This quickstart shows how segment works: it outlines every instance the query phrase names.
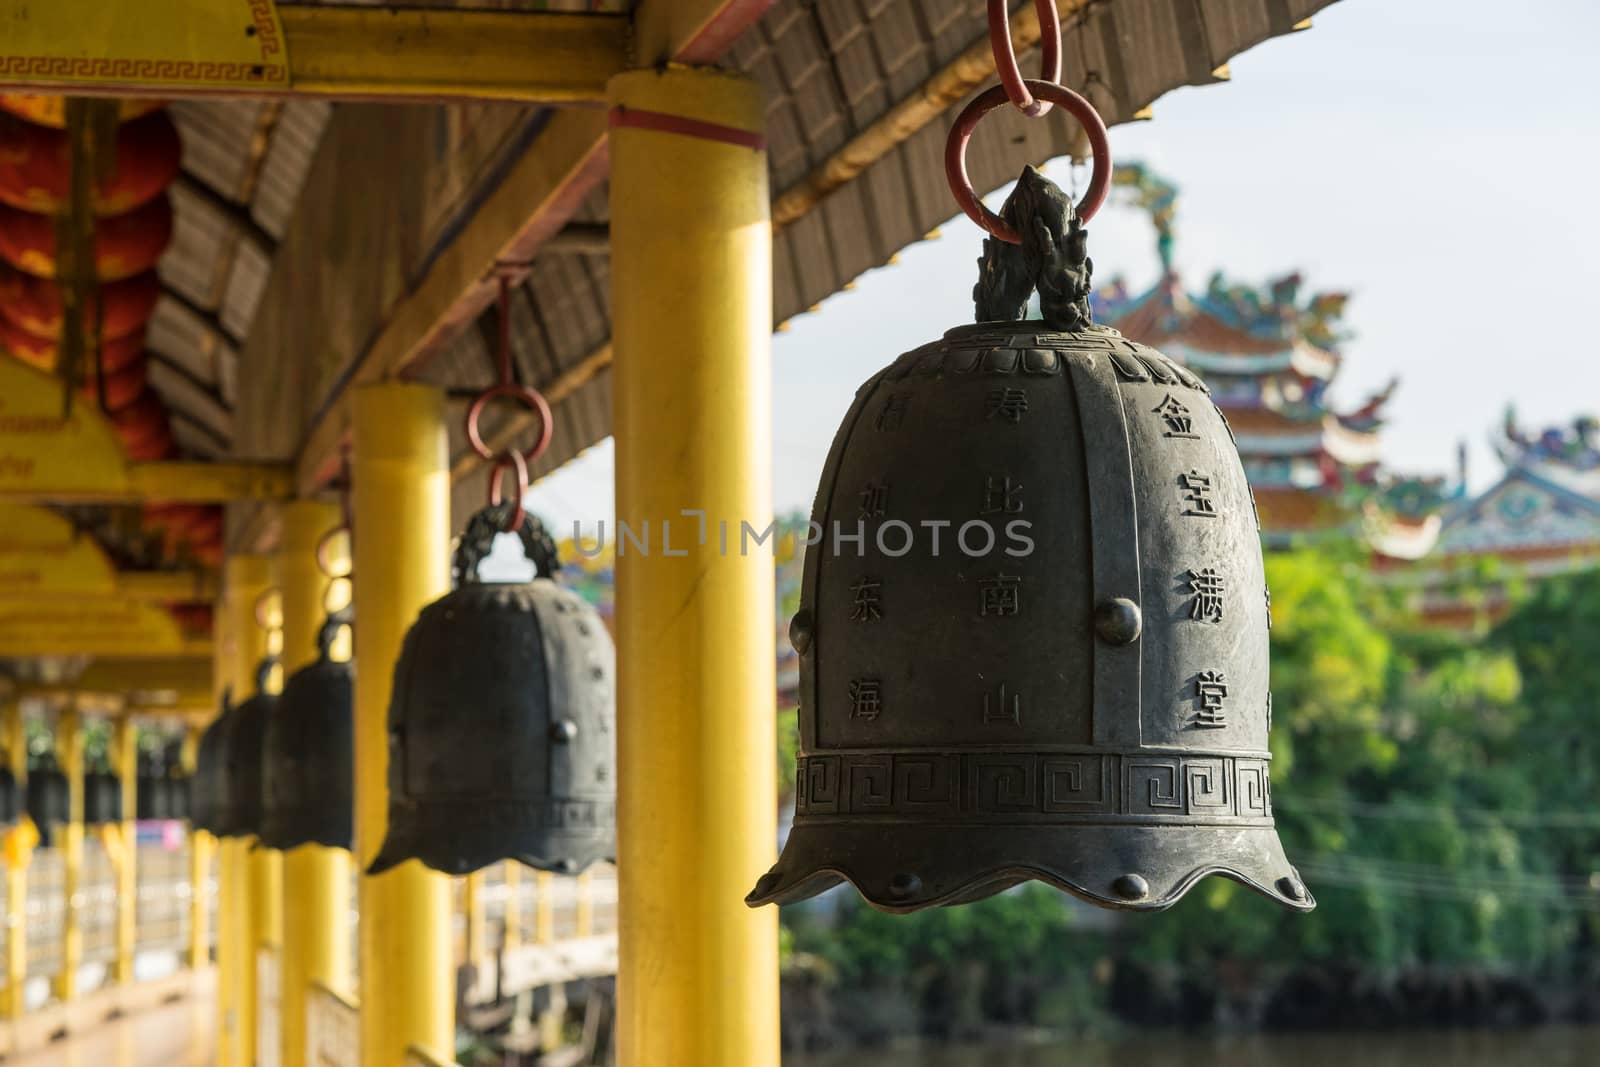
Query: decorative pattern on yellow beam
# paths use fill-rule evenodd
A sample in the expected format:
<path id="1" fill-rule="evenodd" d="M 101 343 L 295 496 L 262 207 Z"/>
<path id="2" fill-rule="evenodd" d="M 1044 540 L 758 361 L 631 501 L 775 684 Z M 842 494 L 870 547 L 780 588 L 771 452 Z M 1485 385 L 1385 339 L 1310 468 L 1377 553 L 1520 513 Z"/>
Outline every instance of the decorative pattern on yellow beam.
<path id="1" fill-rule="evenodd" d="M 163 95 L 307 95 L 354 99 L 495 99 L 558 103 L 602 102 L 607 79 L 628 65 L 630 19 L 620 14 L 322 6 L 278 6 L 262 0 L 213 0 L 208 5 L 170 0 L 0 0 L 0 22 L 36 31 L 8 44 L 0 63 L 0 88 L 92 94 L 159 93 Z M 238 33 L 242 21 L 251 31 Z"/>

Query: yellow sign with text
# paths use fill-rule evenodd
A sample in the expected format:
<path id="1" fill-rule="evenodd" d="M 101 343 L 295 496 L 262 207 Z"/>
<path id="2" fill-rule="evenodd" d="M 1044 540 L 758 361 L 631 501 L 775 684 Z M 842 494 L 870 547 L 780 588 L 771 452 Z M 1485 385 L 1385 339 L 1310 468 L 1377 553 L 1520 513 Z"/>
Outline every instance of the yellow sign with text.
<path id="1" fill-rule="evenodd" d="M 117 588 L 117 576 L 110 560 L 92 538 L 78 532 L 61 515 L 35 506 L 0 503 L 0 599 L 27 599 L 31 597 L 76 596 L 100 597 L 113 595 Z"/>
<path id="2" fill-rule="evenodd" d="M 140 658 L 181 656 L 195 651 L 198 643 L 186 637 L 172 616 L 159 606 L 135 602 L 89 601 L 57 601 L 32 604 L 0 603 L 0 656 L 21 658 L 78 655 Z"/>
<path id="3" fill-rule="evenodd" d="M 39 486 L 70 490 L 98 491 L 127 484 L 127 463 L 120 444 L 108 421 L 88 404 L 76 402 L 64 418 L 61 380 L 12 359 L 0 359 L 0 492 L 24 492 Z"/>
<path id="4" fill-rule="evenodd" d="M 10 84 L 49 86 L 140 83 L 153 85 L 255 88 L 288 86 L 289 76 L 283 32 L 273 0 L 0 0 L 0 81 Z"/>

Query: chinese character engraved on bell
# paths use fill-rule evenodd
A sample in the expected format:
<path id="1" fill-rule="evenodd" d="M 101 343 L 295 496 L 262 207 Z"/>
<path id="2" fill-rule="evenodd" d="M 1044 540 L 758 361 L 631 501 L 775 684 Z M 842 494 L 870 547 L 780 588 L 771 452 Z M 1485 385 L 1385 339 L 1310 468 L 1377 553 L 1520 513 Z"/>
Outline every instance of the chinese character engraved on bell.
<path id="1" fill-rule="evenodd" d="M 881 518 L 886 514 L 890 486 L 886 483 L 868 483 L 858 494 L 859 515 L 863 519 Z"/>
<path id="2" fill-rule="evenodd" d="M 1014 694 L 1009 697 L 1009 704 L 1006 683 L 1001 683 L 992 702 L 990 693 L 985 693 L 983 697 L 982 713 L 983 723 L 1009 722 L 1015 725 L 1020 725 L 1020 695 Z"/>
<path id="3" fill-rule="evenodd" d="M 987 395 L 986 420 L 1002 419 L 1014 423 L 1019 423 L 1028 409 L 1028 399 L 1026 390 L 1015 387 L 1006 387 L 990 390 Z"/>
<path id="4" fill-rule="evenodd" d="M 1182 514 L 1205 517 L 1216 517 L 1217 513 L 1213 494 L 1213 479 L 1194 468 L 1186 473 L 1180 475 L 1178 480 L 1182 491 L 1181 496 L 1185 506 Z"/>
<path id="5" fill-rule="evenodd" d="M 1223 728 L 1227 725 L 1224 703 L 1228 693 L 1224 672 L 1212 669 L 1199 672 L 1195 678 L 1195 695 L 1197 708 L 1189 723 L 1194 728 L 1202 729 Z"/>
<path id="6" fill-rule="evenodd" d="M 881 714 L 882 704 L 881 683 L 875 679 L 856 679 L 849 682 L 850 710 L 850 717 L 873 721 Z"/>
<path id="7" fill-rule="evenodd" d="M 912 395 L 907 392 L 895 392 L 888 395 L 876 420 L 876 427 L 879 431 L 890 432 L 899 430 L 903 422 Z"/>
<path id="8" fill-rule="evenodd" d="M 1212 567 L 1188 570 L 1184 576 L 1188 584 L 1188 593 L 1192 597 L 1189 607 L 1189 618 L 1195 621 L 1219 623 L 1223 620 L 1225 584 L 1223 575 Z"/>
<path id="9" fill-rule="evenodd" d="M 1023 503 L 1020 499 L 1021 483 L 1016 483 L 1009 477 L 997 478 L 990 475 L 986 480 L 983 504 L 980 514 L 1016 514 L 1023 511 Z"/>
<path id="10" fill-rule="evenodd" d="M 1189 409 L 1168 392 L 1160 404 L 1151 410 L 1160 417 L 1165 426 L 1164 436 L 1170 438 L 1198 439 L 1199 435 L 1193 431 L 1193 418 Z"/>
<path id="11" fill-rule="evenodd" d="M 881 579 L 874 577 L 861 577 L 851 587 L 853 598 L 849 619 L 859 621 L 874 621 L 882 618 Z"/>
<path id="12" fill-rule="evenodd" d="M 1020 591 L 1022 580 L 1019 576 L 1000 574 L 995 576 L 979 579 L 980 599 L 980 616 L 1014 616 L 1020 613 Z"/>

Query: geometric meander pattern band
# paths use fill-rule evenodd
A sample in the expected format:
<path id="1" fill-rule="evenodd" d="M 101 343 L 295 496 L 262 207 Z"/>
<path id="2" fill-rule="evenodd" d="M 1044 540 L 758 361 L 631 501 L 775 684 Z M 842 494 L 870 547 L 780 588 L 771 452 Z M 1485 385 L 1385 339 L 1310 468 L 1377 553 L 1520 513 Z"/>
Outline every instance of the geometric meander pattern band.
<path id="1" fill-rule="evenodd" d="M 1227 754 L 1156 755 L 1147 752 L 1113 753 L 937 753 L 917 752 L 810 756 L 797 761 L 796 819 L 849 815 L 854 819 L 873 816 L 1031 822 L 1100 822 L 1110 820 L 1148 823 L 1222 820 L 1252 824 L 1270 822 L 1272 816 L 1268 759 Z"/>

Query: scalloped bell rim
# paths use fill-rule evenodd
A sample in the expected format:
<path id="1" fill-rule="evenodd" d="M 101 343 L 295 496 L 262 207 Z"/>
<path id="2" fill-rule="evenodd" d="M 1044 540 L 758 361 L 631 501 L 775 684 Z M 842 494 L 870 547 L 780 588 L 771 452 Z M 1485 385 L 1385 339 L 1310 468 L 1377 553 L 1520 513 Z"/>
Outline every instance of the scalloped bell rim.
<path id="1" fill-rule="evenodd" d="M 1128 911 L 1160 911 L 1172 906 L 1204 878 L 1219 874 L 1296 911 L 1309 912 L 1316 902 L 1295 868 L 1287 861 L 1273 825 L 1243 827 L 1176 825 L 1158 828 L 1175 834 L 1170 842 L 1148 834 L 1157 827 L 1061 826 L 1031 828 L 1029 843 L 1048 855 L 1047 862 L 1017 860 L 996 854 L 995 841 L 960 841 L 973 827 L 899 829 L 902 835 L 924 838 L 897 847 L 882 836 L 889 827 L 868 824 L 847 828 L 836 826 L 795 826 L 777 863 L 745 898 L 749 907 L 802 901 L 846 881 L 876 909 L 900 915 L 929 907 L 973 902 L 1028 880 L 1038 880 L 1098 906 Z M 1163 846 L 1154 852 L 1118 855 L 1137 838 Z M 1145 888 L 1142 893 L 1119 895 L 1118 885 L 1131 876 Z M 1047 848 L 1056 835 L 1066 836 L 1066 847 Z M 954 871 L 953 855 L 973 873 Z M 940 847 L 915 848 L 936 838 Z M 1050 851 L 1066 862 L 1048 863 Z M 906 856 L 923 856 L 923 863 L 911 861 Z M 898 893 L 893 884 L 906 880 Z M 925 886 L 921 874 L 933 883 Z"/>

